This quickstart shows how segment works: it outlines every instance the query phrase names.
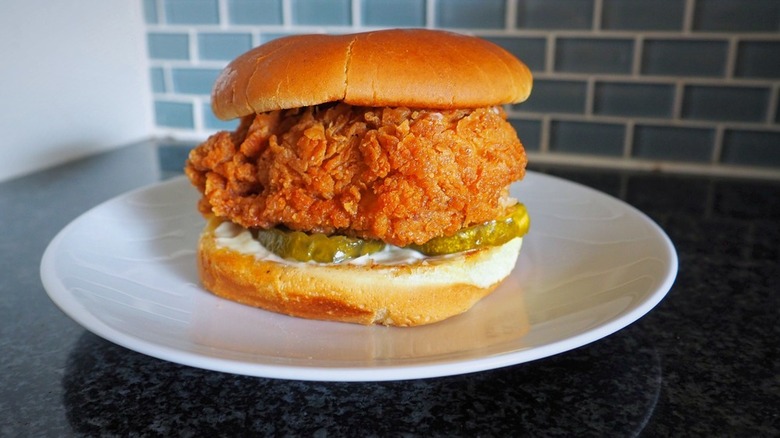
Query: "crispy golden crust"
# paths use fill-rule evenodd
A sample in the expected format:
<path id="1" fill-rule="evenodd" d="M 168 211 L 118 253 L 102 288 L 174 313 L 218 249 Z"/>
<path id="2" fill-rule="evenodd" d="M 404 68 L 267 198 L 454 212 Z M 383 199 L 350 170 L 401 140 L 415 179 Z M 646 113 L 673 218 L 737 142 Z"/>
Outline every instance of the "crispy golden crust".
<path id="1" fill-rule="evenodd" d="M 385 241 L 400 246 L 425 242 L 434 237 L 452 234 L 463 227 L 493 219 L 503 212 L 502 200 L 509 185 L 525 175 L 526 154 L 514 131 L 499 108 L 441 111 L 400 108 L 367 108 L 338 104 L 328 106 L 261 114 L 246 118 L 236 134 L 219 133 L 191 152 L 185 171 L 203 195 L 200 208 L 204 214 L 224 217 L 245 227 L 269 228 L 281 224 L 295 230 L 344 234 Z"/>
<path id="2" fill-rule="evenodd" d="M 392 29 L 347 35 L 298 35 L 277 39 L 251 50 L 232 61 L 218 77 L 212 95 L 212 108 L 217 117 L 227 119 L 258 113 L 340 101 L 359 106 L 403 106 L 427 108 L 471 108 L 521 102 L 529 97 L 532 85 L 531 73 L 523 63 L 497 45 L 478 38 L 444 31 L 419 29 Z"/>
<path id="3" fill-rule="evenodd" d="M 276 312 L 304 318 L 367 324 L 379 324 L 399 326 L 412 326 L 433 323 L 467 311 L 479 300 L 493 291 L 514 267 L 522 240 L 518 238 L 502 246 L 473 252 L 433 263 L 417 263 L 412 265 L 386 266 L 289 264 L 257 259 L 253 256 L 218 246 L 213 231 L 220 220 L 211 220 L 202 233 L 198 249 L 198 266 L 203 285 L 214 294 L 230 300 Z"/>

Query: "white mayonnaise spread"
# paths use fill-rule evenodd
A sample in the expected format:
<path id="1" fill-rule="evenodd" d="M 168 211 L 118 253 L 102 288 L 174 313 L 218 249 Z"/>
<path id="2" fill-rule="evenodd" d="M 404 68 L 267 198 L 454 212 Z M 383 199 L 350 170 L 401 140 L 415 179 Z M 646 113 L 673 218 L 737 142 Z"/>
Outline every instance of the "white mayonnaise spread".
<path id="1" fill-rule="evenodd" d="M 254 255 L 258 259 L 270 260 L 278 262 L 286 262 L 285 260 L 268 250 L 258 241 L 251 235 L 250 231 L 238 225 L 228 221 L 223 221 L 214 231 L 216 246 L 230 249 L 241 253 Z"/>
<path id="2" fill-rule="evenodd" d="M 252 255 L 257 259 L 289 264 L 301 263 L 282 258 L 267 249 L 253 237 L 249 230 L 226 220 L 220 224 L 214 231 L 217 246 L 237 251 L 244 254 Z M 344 264 L 363 265 L 373 264 L 390 265 L 410 264 L 425 260 L 436 259 L 445 257 L 429 257 L 417 251 L 387 244 L 383 250 L 343 262 Z"/>
<path id="3" fill-rule="evenodd" d="M 371 263 L 385 265 L 392 265 L 409 264 L 431 258 L 417 251 L 409 249 L 402 248 L 388 244 L 386 244 L 384 248 L 380 251 L 349 260 L 347 263 L 357 265 L 366 265 Z"/>

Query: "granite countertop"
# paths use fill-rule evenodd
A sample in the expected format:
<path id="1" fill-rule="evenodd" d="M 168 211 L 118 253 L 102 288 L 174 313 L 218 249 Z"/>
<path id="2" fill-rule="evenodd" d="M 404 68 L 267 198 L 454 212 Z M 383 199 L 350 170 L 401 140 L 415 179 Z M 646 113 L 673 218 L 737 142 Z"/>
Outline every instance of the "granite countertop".
<path id="1" fill-rule="evenodd" d="M 530 167 L 591 186 L 636 206 L 660 224 L 676 244 L 681 269 L 668 296 L 656 308 L 635 323 L 600 341 L 548 358 L 495 370 L 449 377 L 370 383 L 306 382 L 247 377 L 198 369 L 163 361 L 125 349 L 88 332 L 63 314 L 47 297 L 39 276 L 40 258 L 48 243 L 61 228 L 87 209 L 125 191 L 179 174 L 186 148 L 143 142 L 0 184 L 0 309 L 0 436 L 144 435 L 207 436 L 221 435 L 408 436 L 776 436 L 780 435 L 780 324 L 780 283 L 777 279 L 780 257 L 780 182 L 554 167 Z"/>

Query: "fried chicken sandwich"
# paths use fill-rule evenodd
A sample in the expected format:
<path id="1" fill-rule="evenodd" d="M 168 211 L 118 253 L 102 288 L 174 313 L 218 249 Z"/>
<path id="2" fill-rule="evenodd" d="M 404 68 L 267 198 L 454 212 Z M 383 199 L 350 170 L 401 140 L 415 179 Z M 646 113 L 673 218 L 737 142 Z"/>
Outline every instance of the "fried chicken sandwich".
<path id="1" fill-rule="evenodd" d="M 241 118 L 235 132 L 219 132 L 191 151 L 184 170 L 202 196 L 197 207 L 208 220 L 198 245 L 199 271 L 204 288 L 221 297 L 276 312 L 305 318 L 372 324 L 411 326 L 436 322 L 464 312 L 497 287 L 513 270 L 529 220 L 523 205 L 509 197 L 509 185 L 525 176 L 525 151 L 501 106 L 526 100 L 531 91 L 532 79 L 528 67 L 503 49 L 482 39 L 441 31 L 410 29 L 377 31 L 347 35 L 295 35 L 271 41 L 236 58 L 220 73 L 212 93 L 212 111 L 221 119 Z"/>

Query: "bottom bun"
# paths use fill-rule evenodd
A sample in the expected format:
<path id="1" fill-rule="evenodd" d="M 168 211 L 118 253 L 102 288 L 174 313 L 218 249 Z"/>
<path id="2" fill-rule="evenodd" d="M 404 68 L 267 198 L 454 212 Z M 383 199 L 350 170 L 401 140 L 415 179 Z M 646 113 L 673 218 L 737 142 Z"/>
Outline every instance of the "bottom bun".
<path id="1" fill-rule="evenodd" d="M 254 255 L 219 245 L 215 233 L 220 220 L 212 219 L 201 234 L 198 249 L 198 264 L 201 280 L 206 289 L 218 296 L 244 304 L 302 318 L 337 321 L 364 324 L 379 324 L 397 326 L 412 326 L 433 323 L 465 312 L 481 299 L 493 291 L 510 273 L 515 265 L 523 239 L 517 238 L 503 245 L 450 256 L 431 258 L 409 264 L 392 265 L 382 264 L 325 264 L 299 263 L 259 258 Z"/>

